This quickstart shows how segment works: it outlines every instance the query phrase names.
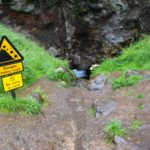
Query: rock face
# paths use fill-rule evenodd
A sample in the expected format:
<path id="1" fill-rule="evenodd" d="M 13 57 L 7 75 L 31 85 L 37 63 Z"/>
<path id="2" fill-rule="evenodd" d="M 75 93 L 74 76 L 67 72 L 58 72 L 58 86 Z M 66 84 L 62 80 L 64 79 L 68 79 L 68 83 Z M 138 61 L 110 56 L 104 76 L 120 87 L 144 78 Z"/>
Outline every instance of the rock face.
<path id="1" fill-rule="evenodd" d="M 134 41 L 138 40 L 142 32 L 150 34 L 150 0 L 85 0 L 70 0 L 66 1 L 60 0 L 37 0 L 39 1 L 31 0 L 0 0 L 0 4 L 2 4 L 14 10 L 29 13 L 35 15 L 42 16 L 42 20 L 37 22 L 38 26 L 44 31 L 46 27 L 50 32 L 45 32 L 47 35 L 54 32 L 57 36 L 53 39 L 52 37 L 48 36 L 48 43 L 52 43 L 51 46 L 53 46 L 53 42 L 60 50 L 59 55 L 70 59 L 72 64 L 77 68 L 83 69 L 87 69 L 91 64 L 101 62 L 105 57 L 118 55 L 117 54 L 121 51 L 122 47 L 127 45 Z M 57 21 L 55 23 L 50 20 L 53 15 Z M 52 12 L 50 16 L 50 12 Z"/>

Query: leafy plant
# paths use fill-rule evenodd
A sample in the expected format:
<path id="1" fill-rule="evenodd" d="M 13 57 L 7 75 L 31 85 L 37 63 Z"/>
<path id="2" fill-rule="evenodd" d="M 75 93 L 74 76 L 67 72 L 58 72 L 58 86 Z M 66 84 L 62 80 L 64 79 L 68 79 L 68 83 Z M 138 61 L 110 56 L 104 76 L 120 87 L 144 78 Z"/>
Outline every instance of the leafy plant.
<path id="1" fill-rule="evenodd" d="M 127 78 L 124 76 L 122 76 L 112 81 L 112 86 L 114 89 L 118 89 L 122 87 L 132 86 L 139 82 L 142 78 L 141 76 L 133 75 L 135 76 L 131 76 Z"/>
<path id="2" fill-rule="evenodd" d="M 134 120 L 132 123 L 130 128 L 133 129 L 139 129 L 140 128 L 142 124 L 140 120 Z"/>
<path id="3" fill-rule="evenodd" d="M 0 100 L 0 112 L 10 112 L 17 113 L 15 112 L 19 113 L 34 114 L 39 114 L 41 110 L 41 106 L 38 102 L 34 100 L 30 97 L 26 98 L 18 98 L 15 100 L 11 100 L 13 99 L 9 96 L 5 96 L 7 95 L 3 96 Z"/>
<path id="4" fill-rule="evenodd" d="M 122 122 L 119 120 L 112 120 L 107 124 L 106 124 L 104 128 L 104 132 L 105 132 L 109 141 L 112 142 L 114 141 L 115 136 L 122 136 L 120 137 L 127 135 L 127 129 L 122 126 Z"/>
<path id="5" fill-rule="evenodd" d="M 144 100 L 145 99 L 145 95 L 141 93 L 136 97 L 140 100 Z"/>

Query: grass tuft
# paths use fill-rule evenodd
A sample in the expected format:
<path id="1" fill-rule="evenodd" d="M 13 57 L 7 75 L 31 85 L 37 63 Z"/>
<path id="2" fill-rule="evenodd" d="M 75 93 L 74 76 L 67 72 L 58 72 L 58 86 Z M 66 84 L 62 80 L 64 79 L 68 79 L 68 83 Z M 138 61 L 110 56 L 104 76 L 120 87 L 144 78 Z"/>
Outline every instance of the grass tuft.
<path id="1" fill-rule="evenodd" d="M 141 80 L 143 79 L 143 77 L 135 75 L 133 76 L 131 76 L 127 78 L 124 76 L 118 77 L 120 78 L 115 79 L 112 81 L 112 85 L 113 89 L 118 89 L 122 87 L 126 87 L 135 85 L 136 84 Z"/>
<path id="2" fill-rule="evenodd" d="M 6 95 L 0 99 L 0 112 L 4 112 L 8 113 L 12 112 L 13 113 L 20 113 L 31 114 L 36 115 L 34 114 L 39 114 L 41 110 L 41 105 L 36 101 L 30 97 L 26 98 L 18 98 L 15 100 L 13 100 L 10 96 L 6 96 Z"/>
<path id="3" fill-rule="evenodd" d="M 132 123 L 130 128 L 133 129 L 139 129 L 142 125 L 141 121 L 139 120 L 134 120 Z"/>
<path id="4" fill-rule="evenodd" d="M 142 93 L 141 93 L 136 97 L 140 100 L 144 100 L 145 99 L 145 95 Z"/>
<path id="5" fill-rule="evenodd" d="M 106 134 L 109 142 L 112 143 L 114 140 L 115 136 L 119 136 L 123 137 L 123 136 L 127 135 L 127 129 L 122 126 L 122 122 L 119 120 L 112 120 L 107 124 L 106 125 L 105 124 L 104 131 Z"/>

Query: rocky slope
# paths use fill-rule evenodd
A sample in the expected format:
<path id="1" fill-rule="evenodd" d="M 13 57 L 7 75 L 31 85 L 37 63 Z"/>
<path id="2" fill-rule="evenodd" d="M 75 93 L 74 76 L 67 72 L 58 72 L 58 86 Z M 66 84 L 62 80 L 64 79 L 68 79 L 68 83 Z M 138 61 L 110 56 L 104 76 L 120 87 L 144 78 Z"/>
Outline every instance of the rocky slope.
<path id="1" fill-rule="evenodd" d="M 106 57 L 110 56 L 114 56 L 120 52 L 123 47 L 129 44 L 134 41 L 138 40 L 142 33 L 146 33 L 149 34 L 150 30 L 150 1 L 148 0 L 112 0 L 81 0 L 70 0 L 66 1 L 60 0 L 47 1 L 39 0 L 38 1 L 32 0 L 20 0 L 22 1 L 14 0 L 0 0 L 0 17 L 1 21 L 8 25 L 15 26 L 17 25 L 17 30 L 23 29 L 28 31 L 34 35 L 38 39 L 48 47 L 56 47 L 58 51 L 53 50 L 55 49 L 49 48 L 50 52 L 57 56 L 62 56 L 68 58 L 72 61 L 72 65 L 77 68 L 84 69 L 88 68 L 91 64 L 96 63 L 102 61 Z"/>

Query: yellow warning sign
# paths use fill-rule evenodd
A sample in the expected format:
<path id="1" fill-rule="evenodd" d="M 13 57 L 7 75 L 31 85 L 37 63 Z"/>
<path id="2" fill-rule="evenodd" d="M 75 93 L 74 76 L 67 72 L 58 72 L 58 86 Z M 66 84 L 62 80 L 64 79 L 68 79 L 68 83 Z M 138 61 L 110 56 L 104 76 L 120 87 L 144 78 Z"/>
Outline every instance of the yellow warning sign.
<path id="1" fill-rule="evenodd" d="M 7 91 L 9 91 L 23 86 L 23 83 L 22 74 L 14 74 L 16 75 L 12 75 L 7 77 L 2 78 L 3 85 L 5 93 Z"/>
<path id="2" fill-rule="evenodd" d="M 14 46 L 8 39 L 6 36 L 3 36 L 1 41 L 0 44 L 0 65 L 4 65 L 9 63 L 13 63 L 18 61 L 22 61 L 23 59 L 23 57 L 19 52 Z"/>
<path id="3" fill-rule="evenodd" d="M 0 66 L 0 76 L 2 76 L 14 73 L 18 72 L 23 71 L 23 66 L 22 62 L 20 62 L 18 63 L 12 64 L 4 66 Z"/>

